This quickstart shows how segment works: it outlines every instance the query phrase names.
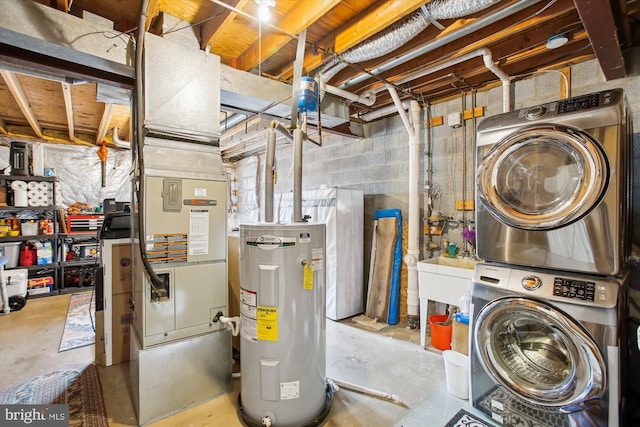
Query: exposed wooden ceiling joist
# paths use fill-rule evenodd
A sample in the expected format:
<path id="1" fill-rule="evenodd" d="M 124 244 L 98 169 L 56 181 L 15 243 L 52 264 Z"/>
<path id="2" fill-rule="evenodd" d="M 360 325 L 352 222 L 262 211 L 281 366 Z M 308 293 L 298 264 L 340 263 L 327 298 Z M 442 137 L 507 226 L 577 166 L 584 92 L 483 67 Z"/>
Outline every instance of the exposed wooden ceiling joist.
<path id="1" fill-rule="evenodd" d="M 368 10 L 366 16 L 358 16 L 358 19 L 348 22 L 334 33 L 327 36 L 318 44 L 321 46 L 331 46 L 331 51 L 340 54 L 366 40 L 389 26 L 426 3 L 425 0 L 407 0 L 401 1 L 387 0 L 383 2 L 375 5 L 372 9 Z M 304 68 L 308 71 L 312 71 L 321 65 L 328 58 L 324 55 L 318 55 L 312 52 L 305 55 L 304 62 Z M 293 64 L 284 70 L 278 77 L 281 79 L 290 79 L 293 74 Z"/>
<path id="2" fill-rule="evenodd" d="M 73 105 L 71 91 L 71 86 L 66 83 L 61 83 L 63 93 L 65 109 L 67 120 L 68 129 L 70 141 L 72 141 L 75 139 L 75 135 L 73 115 Z"/>
<path id="3" fill-rule="evenodd" d="M 201 48 L 205 49 L 207 45 L 211 44 L 218 34 L 223 34 L 230 25 L 233 20 L 237 17 L 237 13 L 229 9 L 225 9 L 224 11 L 212 19 L 205 22 L 201 27 Z M 249 0 L 227 0 L 224 2 L 231 7 L 237 9 L 242 9 Z"/>
<path id="4" fill-rule="evenodd" d="M 342 0 L 308 0 L 303 2 L 298 2 L 286 15 L 281 21 L 279 28 L 291 34 L 299 34 L 319 19 Z M 251 70 L 281 48 L 292 39 L 291 37 L 281 32 L 273 32 L 268 34 L 254 44 L 246 51 L 241 54 L 238 59 L 238 67 L 243 70 Z"/>
<path id="5" fill-rule="evenodd" d="M 606 80 L 611 80 L 626 77 L 626 72 L 624 64 L 624 60 L 618 38 L 618 34 L 611 5 L 608 1 L 574 0 L 576 8 L 579 14 L 584 26 L 587 31 L 591 44 Z"/>
<path id="6" fill-rule="evenodd" d="M 14 73 L 9 72 L 5 70 L 0 70 L 0 74 L 3 78 L 23 114 L 30 125 L 34 132 L 39 138 L 43 138 L 42 129 L 35 115 L 30 106 L 29 101 L 23 90 L 21 85 Z"/>
<path id="7" fill-rule="evenodd" d="M 110 125 L 114 112 L 114 104 L 106 103 L 104 105 L 104 111 L 100 123 L 96 137 L 95 143 L 99 145 L 102 143 L 105 138 L 107 133 L 110 129 Z"/>
<path id="8" fill-rule="evenodd" d="M 2 119 L 0 119 L 0 132 L 1 132 L 6 135 L 8 135 L 8 131 L 7 126 L 4 120 Z"/>

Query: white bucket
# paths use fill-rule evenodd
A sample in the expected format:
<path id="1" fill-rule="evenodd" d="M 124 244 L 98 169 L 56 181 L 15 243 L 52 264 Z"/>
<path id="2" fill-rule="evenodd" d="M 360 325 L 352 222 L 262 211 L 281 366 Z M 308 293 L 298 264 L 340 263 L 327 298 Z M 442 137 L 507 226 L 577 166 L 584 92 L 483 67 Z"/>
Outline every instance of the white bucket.
<path id="1" fill-rule="evenodd" d="M 443 355 L 445 365 L 446 385 L 449 392 L 462 399 L 468 399 L 469 395 L 469 358 L 468 356 L 458 352 L 450 350 L 444 350 Z"/>

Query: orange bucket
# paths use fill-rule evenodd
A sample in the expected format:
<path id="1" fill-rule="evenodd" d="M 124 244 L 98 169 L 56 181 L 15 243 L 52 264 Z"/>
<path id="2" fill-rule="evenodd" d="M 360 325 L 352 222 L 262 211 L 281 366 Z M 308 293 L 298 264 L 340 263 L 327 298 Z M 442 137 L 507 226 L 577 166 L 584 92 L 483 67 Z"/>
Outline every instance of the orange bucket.
<path id="1" fill-rule="evenodd" d="M 434 347 L 441 350 L 451 350 L 452 329 L 452 325 L 445 326 L 436 323 L 441 322 L 445 322 L 449 316 L 445 314 L 446 315 L 434 315 L 429 318 L 430 327 L 431 331 L 431 342 Z"/>

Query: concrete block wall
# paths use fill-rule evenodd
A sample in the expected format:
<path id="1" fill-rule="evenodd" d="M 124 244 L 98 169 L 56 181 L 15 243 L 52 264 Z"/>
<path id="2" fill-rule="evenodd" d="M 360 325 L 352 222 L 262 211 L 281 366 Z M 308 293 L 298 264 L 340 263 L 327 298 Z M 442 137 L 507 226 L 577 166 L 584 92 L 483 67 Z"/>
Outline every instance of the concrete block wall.
<path id="1" fill-rule="evenodd" d="M 400 208 L 404 219 L 408 218 L 408 136 L 399 116 L 395 116 L 371 123 L 371 138 L 360 139 L 324 134 L 322 148 L 305 141 L 303 152 L 303 189 L 313 189 L 324 185 L 361 189 L 365 195 L 365 236 L 364 249 L 365 283 L 367 283 L 374 211 L 378 209 Z M 442 237 L 473 253 L 473 246 L 464 244 L 461 228 L 465 225 L 473 226 L 473 211 L 455 211 L 455 200 L 470 199 L 474 198 L 475 175 L 474 120 L 465 120 L 465 129 L 446 126 L 448 114 L 463 111 L 462 96 L 452 100 L 428 106 L 430 116 L 444 116 L 444 125 L 430 129 L 431 151 L 426 151 L 427 130 L 423 131 L 421 145 L 422 154 L 420 182 L 426 184 L 428 179 L 431 183 L 431 191 L 426 194 L 424 184 L 422 189 L 421 218 L 425 217 L 429 211 L 429 194 L 434 208 L 451 219 L 443 236 L 423 236 L 421 241 L 422 257 L 441 255 L 439 249 L 429 251 L 429 244 L 440 247 Z M 640 65 L 640 48 L 626 53 L 631 77 L 606 83 L 595 59 L 571 67 L 571 97 L 610 88 L 624 88 L 631 109 L 635 126 L 634 143 L 634 243 L 640 244 Z M 560 73 L 544 72 L 525 77 L 511 84 L 511 109 L 528 107 L 562 98 Z M 263 155 L 241 160 L 234 164 L 233 172 L 238 179 L 238 186 L 251 188 L 239 191 L 247 196 L 243 200 L 244 205 L 240 211 L 247 208 L 246 204 L 259 203 L 258 190 L 263 194 L 263 183 L 255 184 L 254 177 L 262 181 Z M 292 145 L 288 144 L 279 148 L 276 155 L 278 174 L 277 192 L 292 191 L 293 177 L 286 178 L 292 162 Z M 475 105 L 485 107 L 484 117 L 502 113 L 502 87 L 496 87 L 476 94 Z M 472 95 L 465 95 L 465 109 L 472 109 Z M 423 108 L 423 118 L 428 116 Z M 477 118 L 475 126 L 483 119 Z M 237 221 L 243 222 L 240 214 Z"/>

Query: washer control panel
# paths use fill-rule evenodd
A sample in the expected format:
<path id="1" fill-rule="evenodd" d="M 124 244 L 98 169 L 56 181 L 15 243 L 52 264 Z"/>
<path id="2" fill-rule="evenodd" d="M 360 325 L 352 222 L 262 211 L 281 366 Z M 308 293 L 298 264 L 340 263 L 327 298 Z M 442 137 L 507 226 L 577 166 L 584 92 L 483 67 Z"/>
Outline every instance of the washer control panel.
<path id="1" fill-rule="evenodd" d="M 596 285 L 594 282 L 561 278 L 559 277 L 554 278 L 553 295 L 568 298 L 578 299 L 593 302 L 595 301 Z M 606 292 L 604 296 L 606 299 Z"/>
<path id="2" fill-rule="evenodd" d="M 550 301 L 589 306 L 595 306 L 604 308 L 615 307 L 617 303 L 619 290 L 627 280 L 626 276 L 622 278 L 612 279 L 583 275 L 569 275 L 557 276 L 558 272 L 553 272 L 549 270 L 533 270 L 521 268 L 514 268 L 504 265 L 481 262 L 476 264 L 472 280 L 474 284 L 480 284 L 488 288 L 499 289 L 521 295 L 528 296 Z"/>
<path id="3" fill-rule="evenodd" d="M 588 95 L 572 98 L 567 100 L 559 101 L 558 114 L 568 113 L 580 110 L 583 110 L 599 106 L 599 93 L 596 93 Z"/>

